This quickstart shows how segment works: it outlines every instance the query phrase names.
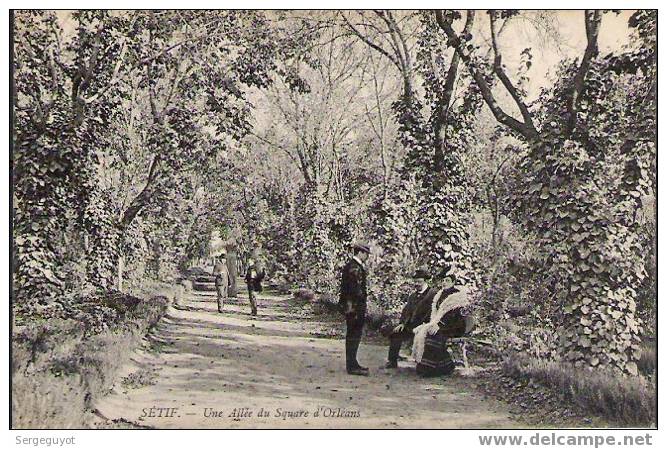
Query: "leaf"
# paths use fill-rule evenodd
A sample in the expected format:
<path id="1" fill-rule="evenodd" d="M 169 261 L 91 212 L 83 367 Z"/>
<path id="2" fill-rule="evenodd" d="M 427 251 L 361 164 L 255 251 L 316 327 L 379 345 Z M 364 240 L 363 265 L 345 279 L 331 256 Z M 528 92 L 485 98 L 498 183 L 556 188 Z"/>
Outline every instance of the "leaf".
<path id="1" fill-rule="evenodd" d="M 542 184 L 538 184 L 532 184 L 529 189 L 528 192 L 529 194 L 533 194 L 538 191 L 542 188 Z"/>
<path id="2" fill-rule="evenodd" d="M 581 232 L 583 233 L 576 234 L 573 236 L 573 240 L 578 243 L 579 243 L 584 240 L 591 235 L 587 232 Z"/>
<path id="3" fill-rule="evenodd" d="M 542 189 L 541 193 L 539 198 L 543 200 L 545 200 L 549 198 L 549 189 L 545 187 L 545 188 Z"/>
<path id="4" fill-rule="evenodd" d="M 631 375 L 636 376 L 638 375 L 638 368 L 635 362 L 631 361 L 629 362 L 627 362 L 625 366 L 626 369 Z"/>

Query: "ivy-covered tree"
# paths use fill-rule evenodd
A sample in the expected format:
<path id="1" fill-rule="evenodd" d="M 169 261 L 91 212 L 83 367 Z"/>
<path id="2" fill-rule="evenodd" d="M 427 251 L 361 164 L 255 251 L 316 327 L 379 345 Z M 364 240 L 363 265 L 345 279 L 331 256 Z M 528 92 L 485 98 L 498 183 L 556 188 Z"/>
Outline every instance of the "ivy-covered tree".
<path id="1" fill-rule="evenodd" d="M 77 11 L 72 14 L 73 34 L 66 36 L 57 15 L 48 11 L 18 11 L 14 17 L 15 34 L 12 48 L 14 64 L 14 148 L 13 157 L 14 213 L 13 220 L 15 261 L 16 304 L 44 303 L 63 291 L 64 283 L 62 268 L 68 245 L 62 245 L 69 226 L 74 223 L 85 241 L 96 236 L 96 228 L 86 229 L 90 217 L 104 209 L 94 204 L 95 189 L 93 180 L 98 148 L 95 144 L 107 135 L 110 118 L 118 104 L 118 99 L 109 95 L 118 79 L 124 44 L 118 37 L 127 26 L 125 19 L 104 11 Z"/>
<path id="2" fill-rule="evenodd" d="M 514 12 L 489 11 L 490 30 L 494 53 L 493 73 L 511 97 L 521 117 L 521 121 L 508 114 L 499 104 L 470 43 L 472 35 L 453 31 L 454 16 L 437 11 L 435 15 L 438 23 L 470 72 L 485 102 L 497 120 L 526 144 L 530 150 L 521 165 L 525 183 L 517 198 L 524 226 L 539 235 L 564 322 L 560 334 L 559 355 L 579 366 L 615 368 L 636 375 L 641 325 L 636 316 L 636 284 L 645 274 L 638 237 L 631 223 L 638 206 L 636 198 L 642 196 L 643 189 L 650 186 L 648 173 L 637 153 L 649 155 L 654 151 L 653 138 L 640 136 L 632 128 L 623 96 L 627 94 L 621 81 L 612 72 L 602 69 L 603 58 L 599 58 L 598 41 L 602 11 L 584 12 L 587 46 L 579 61 L 564 62 L 557 85 L 545 91 L 532 109 L 507 74 L 497 42 L 497 24 Z"/>
<path id="3" fill-rule="evenodd" d="M 151 233 L 159 218 L 167 206 L 195 198 L 189 178 L 194 173 L 213 180 L 224 168 L 217 157 L 248 132 L 251 106 L 243 90 L 248 86 L 265 87 L 272 83 L 271 73 L 277 69 L 276 59 L 289 60 L 308 34 L 292 24 L 283 24 L 280 16 L 256 11 L 132 11 L 75 11 L 66 22 L 56 12 L 20 12 L 16 13 L 14 52 L 15 131 L 14 152 L 15 217 L 14 222 L 17 297 L 43 302 L 63 292 L 65 272 L 61 270 L 74 233 L 85 247 L 86 282 L 106 289 L 112 286 L 122 248 L 131 248 L 122 239 L 140 229 Z M 134 226 L 138 216 L 146 222 Z M 69 245 L 60 245 L 60 239 L 68 239 Z"/>
<path id="4" fill-rule="evenodd" d="M 414 179 L 418 190 L 414 197 L 419 202 L 406 208 L 414 207 L 419 211 L 414 225 L 419 236 L 415 256 L 419 263 L 427 265 L 437 279 L 453 267 L 464 282 L 473 280 L 469 262 L 467 226 L 469 199 L 462 159 L 468 145 L 466 139 L 469 135 L 471 119 L 480 98 L 473 91 L 463 103 L 454 94 L 457 87 L 466 84 L 459 72 L 459 55 L 442 44 L 438 34 L 442 33 L 429 13 L 406 13 L 399 17 L 393 11 L 376 11 L 352 14 L 340 13 L 351 34 L 390 61 L 397 69 L 402 80 L 402 92 L 393 105 L 394 113 L 399 126 L 400 141 L 406 152 L 401 171 L 403 179 Z M 474 14 L 469 14 L 466 31 L 472 26 Z M 394 253 L 400 248 L 386 248 L 388 253 Z M 396 238 L 392 243 L 400 247 L 401 243 Z M 379 232 L 388 227 L 380 224 Z M 385 267 L 384 271 L 396 271 L 392 268 Z"/>

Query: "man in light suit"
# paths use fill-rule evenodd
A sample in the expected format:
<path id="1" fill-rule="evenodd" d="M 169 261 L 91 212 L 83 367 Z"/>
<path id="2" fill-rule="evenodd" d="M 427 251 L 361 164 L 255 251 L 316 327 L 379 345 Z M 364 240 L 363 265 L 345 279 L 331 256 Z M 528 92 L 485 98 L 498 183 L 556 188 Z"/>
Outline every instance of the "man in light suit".
<path id="1" fill-rule="evenodd" d="M 213 274 L 215 277 L 215 284 L 217 295 L 217 300 L 218 312 L 222 313 L 224 305 L 224 301 L 228 298 L 228 288 L 230 284 L 230 279 L 226 261 L 226 256 L 223 252 L 216 260 L 213 270 Z"/>

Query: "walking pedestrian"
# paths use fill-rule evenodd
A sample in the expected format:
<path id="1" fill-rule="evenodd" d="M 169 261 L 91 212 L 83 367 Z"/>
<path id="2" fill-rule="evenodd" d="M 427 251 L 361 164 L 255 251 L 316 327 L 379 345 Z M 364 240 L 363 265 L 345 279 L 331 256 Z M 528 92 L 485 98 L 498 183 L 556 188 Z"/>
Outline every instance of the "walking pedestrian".
<path id="1" fill-rule="evenodd" d="M 248 261 L 248 267 L 246 273 L 245 280 L 248 288 L 249 300 L 251 308 L 251 315 L 256 317 L 257 313 L 256 292 L 262 292 L 262 281 L 265 276 L 265 269 L 263 264 L 256 255 L 255 258 Z"/>
<path id="2" fill-rule="evenodd" d="M 217 296 L 218 313 L 222 313 L 225 301 L 228 295 L 228 288 L 231 283 L 226 261 L 226 254 L 222 253 L 216 260 L 213 270 L 213 274 L 215 277 L 215 284 Z"/>

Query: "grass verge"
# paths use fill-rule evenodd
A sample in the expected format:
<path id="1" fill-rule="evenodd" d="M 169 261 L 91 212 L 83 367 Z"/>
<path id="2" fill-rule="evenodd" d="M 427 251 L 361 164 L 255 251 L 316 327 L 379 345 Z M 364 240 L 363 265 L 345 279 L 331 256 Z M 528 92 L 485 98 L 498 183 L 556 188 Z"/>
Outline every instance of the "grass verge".
<path id="1" fill-rule="evenodd" d="M 597 371 L 576 368 L 556 362 L 526 357 L 513 357 L 505 360 L 502 365 L 503 372 L 513 378 L 529 379 L 555 391 L 565 401 L 576 404 L 580 408 L 620 426 L 654 427 L 656 423 L 657 402 L 655 376 L 620 376 L 615 373 L 601 370 Z"/>
<path id="2" fill-rule="evenodd" d="M 93 332 L 79 320 L 74 318 L 22 319 L 22 325 L 13 328 L 11 367 L 12 376 L 11 397 L 12 417 L 11 428 L 20 429 L 87 428 L 91 426 L 91 404 L 98 398 L 107 394 L 116 379 L 118 371 L 147 332 L 156 324 L 166 311 L 169 303 L 168 296 L 173 294 L 173 289 L 162 284 L 147 287 L 130 295 L 124 295 L 126 299 L 122 313 L 115 314 L 116 319 L 103 330 Z M 110 309 L 108 298 L 101 294 L 104 310 Z M 85 313 L 94 318 L 95 308 L 90 307 Z"/>

